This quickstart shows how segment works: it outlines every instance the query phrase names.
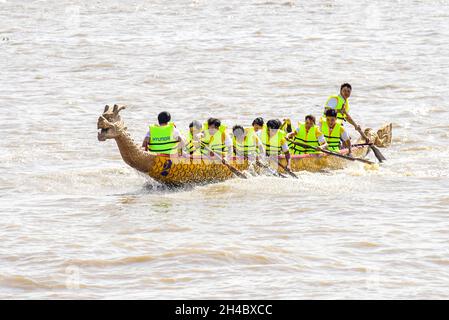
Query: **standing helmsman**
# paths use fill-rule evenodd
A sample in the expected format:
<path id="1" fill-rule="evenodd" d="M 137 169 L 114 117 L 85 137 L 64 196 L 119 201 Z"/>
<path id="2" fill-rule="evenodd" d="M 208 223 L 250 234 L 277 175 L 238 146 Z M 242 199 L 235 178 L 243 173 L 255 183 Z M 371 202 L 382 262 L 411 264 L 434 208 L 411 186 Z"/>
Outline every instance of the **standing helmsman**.
<path id="1" fill-rule="evenodd" d="M 324 116 L 326 115 L 326 111 L 332 109 L 337 112 L 337 120 L 340 120 L 342 123 L 346 121 L 353 125 L 355 129 L 359 132 L 364 139 L 368 141 L 369 139 L 366 137 L 361 128 L 352 118 L 349 113 L 350 106 L 348 100 L 351 94 L 352 90 L 352 86 L 348 83 L 343 83 L 340 88 L 340 95 L 334 95 L 329 97 L 324 107 Z"/>

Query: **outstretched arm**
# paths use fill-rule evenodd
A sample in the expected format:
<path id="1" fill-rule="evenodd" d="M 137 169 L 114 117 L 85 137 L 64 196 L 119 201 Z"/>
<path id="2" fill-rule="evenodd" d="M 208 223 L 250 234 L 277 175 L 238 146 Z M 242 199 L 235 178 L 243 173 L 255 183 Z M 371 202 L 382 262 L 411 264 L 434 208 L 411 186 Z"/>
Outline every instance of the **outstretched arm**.
<path id="1" fill-rule="evenodd" d="M 185 139 L 177 128 L 175 127 L 173 134 L 173 138 L 178 142 L 177 147 L 178 154 L 181 155 L 183 154 L 183 150 L 186 145 L 186 143 Z"/>
<path id="2" fill-rule="evenodd" d="M 288 145 L 286 140 L 283 140 L 282 145 L 282 150 L 285 156 L 287 163 L 287 168 L 290 169 L 291 169 L 291 154 L 290 154 Z"/>
<path id="3" fill-rule="evenodd" d="M 286 153 L 285 151 L 285 156 L 287 163 L 287 168 L 291 170 L 291 155 L 289 151 L 287 151 Z"/>
<path id="4" fill-rule="evenodd" d="M 345 115 L 346 117 L 346 119 L 350 124 L 354 126 L 354 128 L 358 131 L 360 128 L 360 126 L 356 124 L 356 123 L 350 115 L 346 110 L 344 107 L 341 109 L 341 113 Z"/>
<path id="5" fill-rule="evenodd" d="M 291 121 L 289 118 L 285 118 L 284 120 L 283 118 L 283 123 L 280 128 L 282 130 L 288 133 L 291 133 L 293 130 L 292 126 Z"/>
<path id="6" fill-rule="evenodd" d="M 370 142 L 369 138 L 365 135 L 360 125 L 357 124 L 350 115 L 346 112 L 345 108 L 343 108 L 342 111 L 342 113 L 346 115 L 346 119 L 350 124 L 354 126 L 355 130 L 360 133 L 361 137 L 368 143 Z"/>
<path id="7" fill-rule="evenodd" d="M 226 157 L 224 158 L 230 159 L 233 155 L 233 147 L 234 149 L 233 141 L 228 134 L 227 136 L 226 134 L 225 138 L 225 142 L 224 140 L 225 147 L 227 151 L 224 156 Z"/>
<path id="8" fill-rule="evenodd" d="M 261 157 L 265 157 L 265 151 L 264 147 L 259 138 L 260 137 L 255 136 L 255 138 L 258 150 L 259 150 L 259 154 Z"/>
<path id="9" fill-rule="evenodd" d="M 351 145 L 351 140 L 349 135 L 346 130 L 342 127 L 340 129 L 340 136 L 342 141 L 343 139 L 343 144 L 349 151 L 348 155 L 350 155 L 352 154 Z"/>
<path id="10" fill-rule="evenodd" d="M 318 148 L 322 150 L 327 149 L 328 147 L 328 145 L 324 135 L 321 131 L 321 130 L 317 128 L 316 131 L 316 135 L 318 139 L 319 144 Z"/>
<path id="11" fill-rule="evenodd" d="M 286 137 L 287 139 L 291 139 L 297 135 L 297 131 L 293 131 L 293 132 L 288 133 Z"/>
<path id="12" fill-rule="evenodd" d="M 349 152 L 348 151 L 348 155 L 352 155 L 351 142 L 351 140 L 349 139 L 345 141 L 344 140 L 344 144 L 346 148 L 347 148 Z"/>
<path id="13" fill-rule="evenodd" d="M 141 147 L 146 151 L 148 149 L 149 137 L 150 136 L 146 136 L 144 139 Z"/>

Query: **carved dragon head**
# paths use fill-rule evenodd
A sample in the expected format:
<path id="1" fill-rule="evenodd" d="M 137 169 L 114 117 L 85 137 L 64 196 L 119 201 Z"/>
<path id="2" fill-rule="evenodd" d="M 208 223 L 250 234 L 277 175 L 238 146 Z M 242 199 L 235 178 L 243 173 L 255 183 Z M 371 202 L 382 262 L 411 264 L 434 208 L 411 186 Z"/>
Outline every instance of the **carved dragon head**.
<path id="1" fill-rule="evenodd" d="M 106 105 L 103 113 L 98 119 L 97 125 L 98 133 L 98 141 L 104 141 L 108 139 L 114 139 L 119 136 L 122 132 L 126 130 L 126 128 L 119 114 L 121 110 L 125 109 L 125 106 L 118 106 L 116 103 L 112 109 L 109 105 Z"/>

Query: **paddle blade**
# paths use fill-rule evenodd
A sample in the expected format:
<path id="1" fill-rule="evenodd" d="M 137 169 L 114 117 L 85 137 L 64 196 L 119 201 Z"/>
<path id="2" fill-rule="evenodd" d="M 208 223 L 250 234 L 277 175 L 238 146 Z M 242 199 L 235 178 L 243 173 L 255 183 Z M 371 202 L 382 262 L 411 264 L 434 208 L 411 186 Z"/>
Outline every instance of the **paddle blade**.
<path id="1" fill-rule="evenodd" d="M 241 172 L 237 169 L 226 163 L 225 164 L 230 170 L 232 172 L 237 176 L 243 179 L 247 179 L 247 176 Z"/>
<path id="2" fill-rule="evenodd" d="M 299 177 L 291 171 L 289 170 L 287 171 L 289 175 L 296 179 L 299 179 Z"/>
<path id="3" fill-rule="evenodd" d="M 370 146 L 370 147 L 374 153 L 379 162 L 382 162 L 386 160 L 386 159 L 377 147 L 374 146 Z"/>
<path id="4" fill-rule="evenodd" d="M 269 165 L 261 163 L 260 161 L 256 161 L 256 165 L 257 165 L 262 168 L 266 170 L 271 174 L 274 176 L 283 178 L 287 178 L 286 176 L 271 168 Z"/>
<path id="5" fill-rule="evenodd" d="M 281 167 L 292 177 L 296 179 L 299 179 L 299 177 L 289 169 L 285 166 L 282 165 Z"/>

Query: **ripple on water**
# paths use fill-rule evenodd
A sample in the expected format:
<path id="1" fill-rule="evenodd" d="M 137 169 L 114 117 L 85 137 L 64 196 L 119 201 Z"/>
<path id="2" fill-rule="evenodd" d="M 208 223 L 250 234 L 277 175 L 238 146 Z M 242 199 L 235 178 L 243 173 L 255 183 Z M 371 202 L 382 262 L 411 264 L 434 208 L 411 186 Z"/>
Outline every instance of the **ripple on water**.
<path id="1" fill-rule="evenodd" d="M 147 255 L 143 255 L 139 256 L 135 256 L 113 259 L 72 259 L 65 261 L 64 266 L 71 266 L 76 265 L 74 266 L 89 267 L 104 267 L 113 266 L 126 265 L 130 265 L 138 263 L 144 263 L 154 261 L 155 257 Z"/>
<path id="2" fill-rule="evenodd" d="M 5 287 L 17 289 L 34 290 L 45 289 L 43 290 L 60 289 L 65 289 L 66 287 L 65 283 L 62 282 L 58 283 L 47 279 L 43 280 L 37 280 L 30 277 L 19 275 L 0 275 L 0 285 Z"/>

